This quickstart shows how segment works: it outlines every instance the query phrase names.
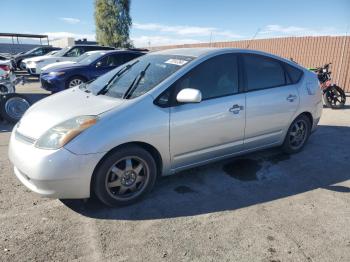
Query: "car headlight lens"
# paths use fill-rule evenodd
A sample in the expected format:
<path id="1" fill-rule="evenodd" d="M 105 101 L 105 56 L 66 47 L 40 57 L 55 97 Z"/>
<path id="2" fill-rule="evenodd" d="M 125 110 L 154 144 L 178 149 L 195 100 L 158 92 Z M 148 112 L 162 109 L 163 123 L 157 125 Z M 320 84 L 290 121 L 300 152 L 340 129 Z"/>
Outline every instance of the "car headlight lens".
<path id="1" fill-rule="evenodd" d="M 40 63 L 44 61 L 45 60 L 38 60 L 40 61 L 36 61 L 36 63 Z"/>
<path id="2" fill-rule="evenodd" d="M 51 128 L 38 139 L 35 145 L 36 147 L 44 149 L 59 149 L 65 145 L 85 130 L 92 126 L 96 124 L 98 120 L 98 116 L 79 116 L 59 124 Z"/>
<path id="3" fill-rule="evenodd" d="M 58 76 L 63 75 L 66 73 L 64 72 L 50 72 L 49 75 L 52 76 Z"/>

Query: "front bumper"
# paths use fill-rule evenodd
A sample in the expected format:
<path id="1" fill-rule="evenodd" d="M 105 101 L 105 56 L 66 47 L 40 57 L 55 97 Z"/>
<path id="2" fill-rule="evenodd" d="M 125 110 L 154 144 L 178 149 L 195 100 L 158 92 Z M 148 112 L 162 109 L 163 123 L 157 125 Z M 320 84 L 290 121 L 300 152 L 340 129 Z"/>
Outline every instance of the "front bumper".
<path id="1" fill-rule="evenodd" d="M 90 187 L 91 177 L 97 164 L 103 156 L 103 153 L 83 155 L 76 155 L 64 148 L 56 150 L 47 150 L 36 148 L 32 140 L 21 135 L 16 134 L 15 128 L 11 135 L 9 147 L 9 158 L 14 166 L 14 172 L 18 179 L 29 189 L 45 197 L 65 199 L 73 199 L 86 198 L 90 197 Z"/>
<path id="2" fill-rule="evenodd" d="M 30 74 L 35 76 L 40 75 L 40 71 L 35 67 L 31 67 L 27 65 L 27 72 Z"/>
<path id="3" fill-rule="evenodd" d="M 44 73 L 40 76 L 40 80 L 42 88 L 48 91 L 55 92 L 57 92 L 65 90 L 65 80 L 58 77 L 53 77 L 48 75 Z"/>

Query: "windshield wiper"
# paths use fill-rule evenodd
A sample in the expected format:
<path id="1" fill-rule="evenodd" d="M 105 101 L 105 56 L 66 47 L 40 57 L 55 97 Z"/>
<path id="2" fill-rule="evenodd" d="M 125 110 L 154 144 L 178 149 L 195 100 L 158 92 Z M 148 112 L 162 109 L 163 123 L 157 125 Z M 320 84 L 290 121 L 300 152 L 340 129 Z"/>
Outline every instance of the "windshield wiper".
<path id="1" fill-rule="evenodd" d="M 80 83 L 79 89 L 83 90 L 83 88 L 86 93 L 91 93 L 91 91 L 87 88 L 89 84 L 95 80 L 96 79 L 92 79 L 88 81 L 81 84 Z"/>
<path id="2" fill-rule="evenodd" d="M 144 76 L 151 63 L 148 63 L 144 70 L 141 71 L 134 79 L 129 87 L 124 94 L 123 98 L 126 99 L 130 98 L 130 97 L 132 94 L 136 89 L 139 83 Z"/>
<path id="3" fill-rule="evenodd" d="M 111 86 L 110 86 L 113 81 L 118 78 L 132 67 L 137 63 L 140 61 L 138 60 L 137 60 L 131 64 L 129 64 L 119 70 L 108 82 L 97 94 L 98 95 L 107 93 Z"/>

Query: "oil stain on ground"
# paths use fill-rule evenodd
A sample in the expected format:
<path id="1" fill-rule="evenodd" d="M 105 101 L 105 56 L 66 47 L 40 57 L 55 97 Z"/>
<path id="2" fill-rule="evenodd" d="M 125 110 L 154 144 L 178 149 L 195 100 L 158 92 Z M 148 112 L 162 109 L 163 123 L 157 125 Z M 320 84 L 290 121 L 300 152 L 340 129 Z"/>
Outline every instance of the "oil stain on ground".
<path id="1" fill-rule="evenodd" d="M 275 154 L 268 157 L 269 158 L 265 159 L 273 164 L 277 164 L 282 161 L 284 161 L 290 159 L 290 155 L 283 153 L 278 153 L 280 154 Z"/>
<path id="2" fill-rule="evenodd" d="M 195 191 L 189 187 L 187 186 L 179 186 L 174 189 L 177 193 L 183 194 L 190 193 L 194 193 L 197 191 Z"/>
<path id="3" fill-rule="evenodd" d="M 243 181 L 250 181 L 257 180 L 257 172 L 262 168 L 261 161 L 253 159 L 238 158 L 240 159 L 235 159 L 228 163 L 223 166 L 223 170 L 229 175 L 234 178 Z"/>

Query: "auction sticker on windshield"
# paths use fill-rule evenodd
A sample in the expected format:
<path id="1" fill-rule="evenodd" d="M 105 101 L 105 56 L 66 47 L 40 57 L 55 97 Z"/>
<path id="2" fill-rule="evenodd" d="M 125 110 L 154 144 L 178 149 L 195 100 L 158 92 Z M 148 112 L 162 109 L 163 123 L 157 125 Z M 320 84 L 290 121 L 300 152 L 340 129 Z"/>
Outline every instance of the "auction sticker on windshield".
<path id="1" fill-rule="evenodd" d="M 184 64 L 188 63 L 188 61 L 180 59 L 170 59 L 166 61 L 165 62 L 165 63 L 170 64 L 181 66 L 186 65 Z"/>

